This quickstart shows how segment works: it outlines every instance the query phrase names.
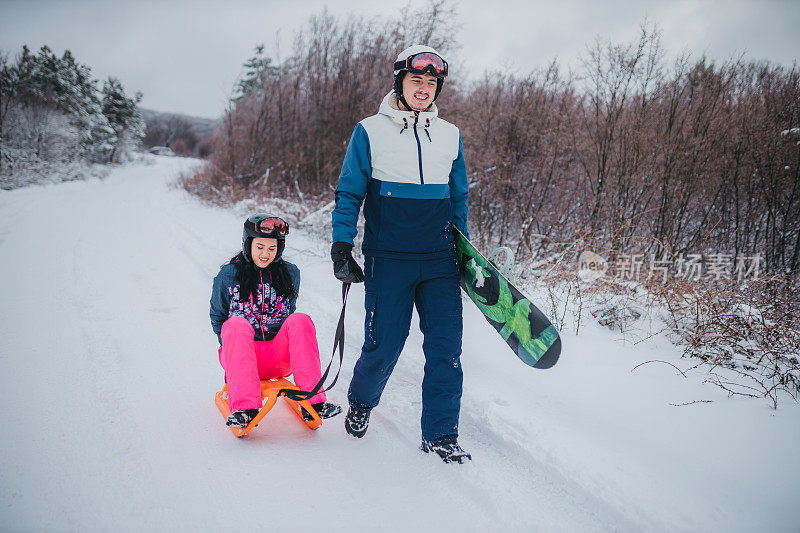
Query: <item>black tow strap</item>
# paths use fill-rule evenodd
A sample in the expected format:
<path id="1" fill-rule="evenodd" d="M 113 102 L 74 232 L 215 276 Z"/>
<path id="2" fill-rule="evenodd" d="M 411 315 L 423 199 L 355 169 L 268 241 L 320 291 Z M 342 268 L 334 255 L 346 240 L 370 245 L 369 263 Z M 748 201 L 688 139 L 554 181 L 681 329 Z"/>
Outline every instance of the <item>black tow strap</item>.
<path id="1" fill-rule="evenodd" d="M 307 400 L 321 392 L 325 392 L 333 388 L 337 381 L 342 367 L 344 351 L 345 321 L 345 315 L 347 298 L 350 288 L 350 283 L 343 282 L 342 287 L 342 308 L 335 335 L 331 359 L 325 371 L 322 375 L 320 379 L 311 391 L 306 391 L 291 389 L 280 389 L 278 396 L 283 395 L 287 398 L 297 401 Z M 334 378 L 330 385 L 323 389 L 323 385 L 329 374 L 336 352 L 338 346 L 339 350 L 339 367 Z"/>

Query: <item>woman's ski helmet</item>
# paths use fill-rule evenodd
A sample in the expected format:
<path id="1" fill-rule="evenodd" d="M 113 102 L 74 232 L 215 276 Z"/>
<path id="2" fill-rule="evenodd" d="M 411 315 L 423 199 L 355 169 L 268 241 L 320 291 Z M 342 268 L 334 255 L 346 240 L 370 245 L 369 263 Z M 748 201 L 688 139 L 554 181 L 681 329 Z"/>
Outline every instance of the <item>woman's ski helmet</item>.
<path id="1" fill-rule="evenodd" d="M 419 73 L 428 72 L 437 78 L 437 87 L 434 98 L 434 102 L 439 95 L 443 86 L 443 82 L 448 73 L 448 64 L 435 49 L 431 47 L 417 44 L 409 47 L 402 51 L 397 57 L 394 67 L 394 83 L 393 88 L 399 99 L 410 109 L 402 93 L 402 84 L 405 74 L 410 71 Z"/>
<path id="2" fill-rule="evenodd" d="M 277 239 L 277 252 L 273 261 L 277 261 L 282 255 L 285 245 L 285 238 L 289 231 L 289 226 L 287 222 L 279 217 L 263 213 L 259 213 L 250 216 L 244 223 L 242 242 L 242 249 L 245 260 L 252 263 L 251 248 L 253 239 L 260 237 Z"/>

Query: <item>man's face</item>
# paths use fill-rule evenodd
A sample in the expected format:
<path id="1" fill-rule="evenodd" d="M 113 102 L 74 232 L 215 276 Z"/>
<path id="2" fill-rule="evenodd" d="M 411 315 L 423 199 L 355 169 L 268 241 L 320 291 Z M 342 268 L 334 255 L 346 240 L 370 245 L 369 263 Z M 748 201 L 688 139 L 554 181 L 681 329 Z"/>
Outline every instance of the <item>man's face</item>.
<path id="1" fill-rule="evenodd" d="M 408 72 L 405 76 L 402 83 L 403 93 L 404 98 L 413 111 L 424 111 L 432 104 L 436 93 L 437 83 L 437 79 L 432 75 L 426 72 L 421 74 Z"/>

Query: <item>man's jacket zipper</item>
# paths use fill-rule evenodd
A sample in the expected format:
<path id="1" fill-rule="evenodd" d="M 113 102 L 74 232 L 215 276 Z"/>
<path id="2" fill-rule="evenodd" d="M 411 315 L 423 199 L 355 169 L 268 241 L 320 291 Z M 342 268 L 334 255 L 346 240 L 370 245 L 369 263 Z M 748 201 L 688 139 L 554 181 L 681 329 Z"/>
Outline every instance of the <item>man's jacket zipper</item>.
<path id="1" fill-rule="evenodd" d="M 419 175 L 420 179 L 420 183 L 424 185 L 423 169 L 422 160 L 421 145 L 418 133 L 417 126 L 419 114 L 415 112 L 414 130 L 418 151 Z"/>

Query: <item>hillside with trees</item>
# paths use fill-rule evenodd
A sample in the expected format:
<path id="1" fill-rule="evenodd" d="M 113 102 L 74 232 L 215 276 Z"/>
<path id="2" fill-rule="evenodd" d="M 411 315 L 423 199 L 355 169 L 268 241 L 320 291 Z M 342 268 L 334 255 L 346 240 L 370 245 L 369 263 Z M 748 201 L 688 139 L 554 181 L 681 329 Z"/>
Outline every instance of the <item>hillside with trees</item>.
<path id="1" fill-rule="evenodd" d="M 219 126 L 221 120 L 191 116 L 182 114 L 168 113 L 142 108 L 141 112 L 146 125 L 145 134 L 142 141 L 145 148 L 149 148 L 161 146 L 170 148 L 176 155 L 205 158 L 211 153 L 211 140 Z"/>
<path id="2" fill-rule="evenodd" d="M 0 51 L 0 187 L 7 189 L 44 181 L 61 181 L 78 179 L 92 172 L 91 165 L 126 161 L 144 134 L 144 122 L 137 106 L 142 96 L 140 92 L 129 98 L 118 78 L 110 77 L 101 83 L 92 78 L 90 67 L 79 62 L 68 49 L 60 57 L 45 45 L 36 54 L 25 45 L 15 57 Z"/>

